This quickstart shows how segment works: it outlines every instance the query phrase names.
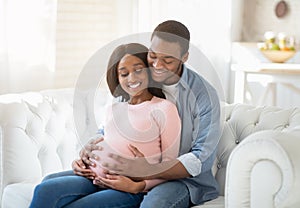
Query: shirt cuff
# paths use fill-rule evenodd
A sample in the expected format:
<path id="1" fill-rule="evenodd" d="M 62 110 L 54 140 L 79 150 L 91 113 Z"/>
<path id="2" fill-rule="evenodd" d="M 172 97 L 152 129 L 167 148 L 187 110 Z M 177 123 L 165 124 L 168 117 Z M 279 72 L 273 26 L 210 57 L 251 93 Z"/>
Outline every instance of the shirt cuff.
<path id="1" fill-rule="evenodd" d="M 202 163 L 201 162 L 194 154 L 190 152 L 191 153 L 184 154 L 178 157 L 177 159 L 181 162 L 188 172 L 188 173 L 194 177 L 200 174 L 201 172 Z"/>

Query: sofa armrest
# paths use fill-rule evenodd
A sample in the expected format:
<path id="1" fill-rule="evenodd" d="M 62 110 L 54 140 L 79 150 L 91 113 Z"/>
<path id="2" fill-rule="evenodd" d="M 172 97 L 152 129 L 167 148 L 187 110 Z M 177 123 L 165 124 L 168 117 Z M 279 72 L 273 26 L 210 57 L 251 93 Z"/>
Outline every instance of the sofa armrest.
<path id="1" fill-rule="evenodd" d="M 226 175 L 225 196 L 225 206 L 232 208 L 257 207 L 300 207 L 300 199 L 296 196 L 300 189 L 300 153 L 299 149 L 300 143 L 300 136 L 299 132 L 282 132 L 269 130 L 255 133 L 251 135 L 238 145 L 232 152 L 229 158 Z"/>

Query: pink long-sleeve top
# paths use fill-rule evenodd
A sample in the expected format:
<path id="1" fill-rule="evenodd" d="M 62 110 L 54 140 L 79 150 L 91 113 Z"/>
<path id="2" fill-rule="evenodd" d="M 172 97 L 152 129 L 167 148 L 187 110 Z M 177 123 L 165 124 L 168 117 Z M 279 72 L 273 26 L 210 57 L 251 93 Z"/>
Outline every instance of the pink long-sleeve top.
<path id="1" fill-rule="evenodd" d="M 115 103 L 108 108 L 106 116 L 106 122 L 104 126 L 105 131 L 104 140 L 100 145 L 104 147 L 104 151 L 95 151 L 95 154 L 98 154 L 102 161 L 109 162 L 110 158 L 103 156 L 112 151 L 123 157 L 133 158 L 134 156 L 127 146 L 130 144 L 136 146 L 145 156 L 148 162 L 153 164 L 177 158 L 179 150 L 181 127 L 181 123 L 176 106 L 168 100 L 162 99 L 154 96 L 150 101 L 146 101 L 142 103 L 134 105 L 129 104 L 126 102 L 121 102 Z M 145 191 L 164 181 L 160 179 L 156 179 L 154 180 L 146 180 L 146 184 Z M 92 170 L 101 176 L 102 170 L 100 162 Z"/>

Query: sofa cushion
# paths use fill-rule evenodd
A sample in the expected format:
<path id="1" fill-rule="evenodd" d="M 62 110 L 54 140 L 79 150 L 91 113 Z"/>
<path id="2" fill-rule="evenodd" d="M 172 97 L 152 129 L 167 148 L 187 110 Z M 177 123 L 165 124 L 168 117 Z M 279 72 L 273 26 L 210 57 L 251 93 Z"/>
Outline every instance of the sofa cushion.
<path id="1" fill-rule="evenodd" d="M 35 187 L 37 183 L 29 183 L 23 182 L 21 183 L 11 184 L 5 187 L 3 191 L 2 202 L 1 207 L 6 208 L 22 208 L 29 207 L 30 202 L 33 195 L 34 187 Z"/>
<path id="2" fill-rule="evenodd" d="M 223 196 L 219 196 L 218 198 L 211 201 L 209 201 L 201 205 L 191 207 L 194 208 L 225 208 L 224 199 L 224 197 Z"/>

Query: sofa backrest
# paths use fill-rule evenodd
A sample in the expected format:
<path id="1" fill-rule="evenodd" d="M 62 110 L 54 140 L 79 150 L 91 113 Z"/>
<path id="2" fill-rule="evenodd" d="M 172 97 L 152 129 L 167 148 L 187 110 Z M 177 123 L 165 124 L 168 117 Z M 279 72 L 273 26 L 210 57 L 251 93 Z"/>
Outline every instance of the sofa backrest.
<path id="1" fill-rule="evenodd" d="M 59 105 L 51 98 L 48 99 L 39 93 L 27 93 L 23 94 L 13 94 L 1 96 L 0 101 L 0 114 L 1 142 L 1 159 L 0 163 L 1 169 L 1 189 L 8 184 L 31 180 L 40 180 L 45 174 L 59 170 L 70 168 L 70 162 L 74 159 L 77 154 L 78 145 L 76 142 L 76 135 L 73 129 L 72 112 L 72 108 L 71 103 L 67 99 L 59 101 Z"/>
<path id="2" fill-rule="evenodd" d="M 105 101 L 109 99 L 107 90 L 99 90 L 96 96 L 92 96 L 88 92 L 82 93 L 82 97 L 76 105 L 80 113 L 76 115 L 80 121 L 75 129 L 73 102 L 74 89 L 64 89 L 62 90 L 51 90 L 39 92 L 32 92 L 15 94 L 0 95 L 0 197 L 5 186 L 9 184 L 23 182 L 38 182 L 47 174 L 64 170 L 71 169 L 71 163 L 74 159 L 79 157 L 78 153 L 90 136 L 94 135 L 97 132 L 91 128 L 90 110 L 86 107 L 94 100 L 98 117 L 94 119 L 101 123 L 106 102 Z M 92 101 L 87 100 L 92 98 Z"/>
<path id="3" fill-rule="evenodd" d="M 224 110 L 225 116 L 223 132 L 218 146 L 217 157 L 215 163 L 213 167 L 213 171 L 218 182 L 220 186 L 220 195 L 224 195 L 224 191 L 226 174 L 227 163 L 232 150 L 251 134 L 259 131 L 268 130 L 276 130 L 285 132 L 294 131 L 300 131 L 300 108 L 286 109 L 280 109 L 282 108 L 267 106 L 269 107 L 257 107 L 249 105 L 241 104 L 228 104 L 230 105 L 225 105 Z"/>

